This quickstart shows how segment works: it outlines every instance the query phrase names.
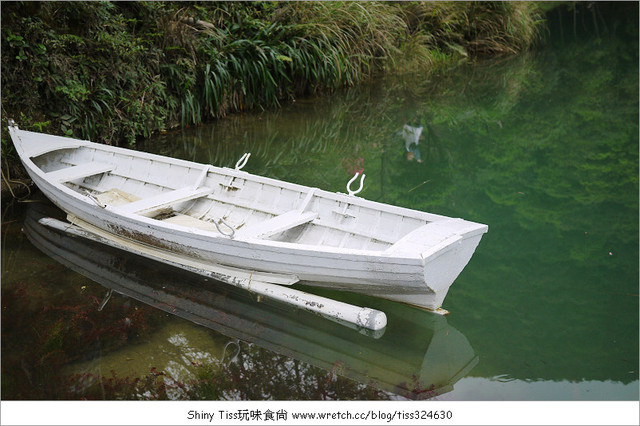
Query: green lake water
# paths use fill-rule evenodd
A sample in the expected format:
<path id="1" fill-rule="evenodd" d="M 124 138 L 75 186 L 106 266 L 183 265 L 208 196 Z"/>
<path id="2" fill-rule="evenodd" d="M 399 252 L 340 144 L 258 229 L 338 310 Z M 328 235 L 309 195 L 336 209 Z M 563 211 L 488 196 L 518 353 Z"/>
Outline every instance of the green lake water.
<path id="1" fill-rule="evenodd" d="M 443 306 L 452 313 L 445 318 L 395 303 L 326 291 L 320 294 L 386 311 L 390 323 L 382 334 L 372 335 L 139 258 L 41 229 L 33 218 L 59 213 L 35 194 L 30 203 L 2 203 L 2 399 L 160 398 L 289 399 L 586 400 L 638 400 L 639 348 L 638 151 L 638 22 L 611 13 L 574 24 L 567 15 L 553 14 L 548 41 L 526 55 L 457 66 L 439 76 L 407 75 L 386 78 L 329 96 L 294 101 L 278 109 L 230 116 L 213 123 L 163 135 L 148 142 L 140 149 L 231 168 L 245 151 L 252 153 L 245 171 L 342 193 L 348 180 L 361 166 L 366 174 L 363 198 L 489 224 L 489 230 L 465 270 L 453 284 Z M 417 117 L 422 122 L 424 135 L 411 159 L 400 134 L 403 125 Z M 629 14 L 637 17 L 637 3 Z"/>

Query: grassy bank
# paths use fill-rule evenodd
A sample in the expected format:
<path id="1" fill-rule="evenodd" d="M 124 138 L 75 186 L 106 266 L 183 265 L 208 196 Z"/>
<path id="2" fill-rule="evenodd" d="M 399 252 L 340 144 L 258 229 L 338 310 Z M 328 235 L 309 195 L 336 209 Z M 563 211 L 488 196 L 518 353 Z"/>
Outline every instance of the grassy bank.
<path id="1" fill-rule="evenodd" d="M 14 118 L 21 127 L 119 145 L 135 145 L 136 140 L 180 126 L 194 125 L 236 111 L 277 106 L 296 97 L 325 92 L 352 85 L 383 72 L 434 71 L 461 61 L 496 54 L 513 54 L 529 48 L 538 38 L 541 19 L 535 2 L 178 2 L 2 2 L 2 155 L 11 158 L 11 146 L 5 130 L 7 118 Z"/>

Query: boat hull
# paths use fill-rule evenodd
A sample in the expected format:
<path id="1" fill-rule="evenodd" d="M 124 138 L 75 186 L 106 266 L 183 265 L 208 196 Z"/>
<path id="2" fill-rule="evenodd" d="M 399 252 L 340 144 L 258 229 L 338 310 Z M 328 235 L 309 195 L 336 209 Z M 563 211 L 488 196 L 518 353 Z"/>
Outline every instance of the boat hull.
<path id="1" fill-rule="evenodd" d="M 100 206 L 88 197 L 69 187 L 54 181 L 33 162 L 29 155 L 29 149 L 34 153 L 34 148 L 21 149 L 19 138 L 14 137 L 21 130 L 9 127 L 22 162 L 33 181 L 47 198 L 68 214 L 71 221 L 89 225 L 112 235 L 146 245 L 175 256 L 250 270 L 262 271 L 293 276 L 304 284 L 371 295 L 411 304 L 433 310 L 440 308 L 450 286 L 469 261 L 487 227 L 480 225 L 464 235 L 446 241 L 438 250 L 428 253 L 399 253 L 392 250 L 380 251 L 371 251 L 307 245 L 253 238 L 230 238 L 218 233 L 199 231 L 187 227 L 162 224 L 157 220 L 137 214 L 123 212 L 113 208 Z M 181 161 L 201 168 L 207 166 Z M 91 142 L 81 141 L 85 146 Z"/>

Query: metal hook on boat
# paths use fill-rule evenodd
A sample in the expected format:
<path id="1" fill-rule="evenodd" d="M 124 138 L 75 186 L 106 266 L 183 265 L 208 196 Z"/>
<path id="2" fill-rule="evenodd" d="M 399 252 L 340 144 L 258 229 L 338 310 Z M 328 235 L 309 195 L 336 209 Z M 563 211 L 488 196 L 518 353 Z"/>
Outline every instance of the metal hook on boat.
<path id="1" fill-rule="evenodd" d="M 243 155 L 238 161 L 235 166 L 235 170 L 240 170 L 245 166 L 248 161 L 250 156 L 251 156 L 251 153 L 244 153 Z"/>
<path id="2" fill-rule="evenodd" d="M 363 183 L 366 175 L 363 172 L 363 170 L 359 170 L 355 174 L 347 184 L 347 187 L 348 195 L 353 196 L 358 193 L 363 189 Z M 351 188 L 351 184 L 356 180 L 359 175 L 361 175 L 360 184 L 358 189 L 356 190 L 352 190 Z"/>
<path id="3" fill-rule="evenodd" d="M 219 225 L 218 222 L 214 221 L 213 222 L 219 232 L 224 235 L 232 239 L 234 239 L 233 238 L 235 234 L 235 228 L 228 223 L 222 218 L 220 218 L 220 222 L 230 229 L 231 231 L 230 233 L 224 232 Z"/>

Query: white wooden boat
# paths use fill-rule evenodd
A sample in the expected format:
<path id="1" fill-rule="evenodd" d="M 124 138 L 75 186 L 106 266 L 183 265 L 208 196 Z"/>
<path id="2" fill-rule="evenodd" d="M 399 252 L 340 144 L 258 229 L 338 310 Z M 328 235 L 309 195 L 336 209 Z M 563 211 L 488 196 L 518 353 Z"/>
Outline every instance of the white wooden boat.
<path id="1" fill-rule="evenodd" d="M 176 263 L 218 264 L 263 274 L 261 279 L 287 286 L 299 281 L 303 284 L 356 292 L 407 303 L 436 311 L 440 308 L 450 286 L 471 258 L 482 236 L 489 229 L 486 225 L 369 201 L 351 194 L 334 193 L 250 174 L 239 169 L 222 168 L 79 140 L 21 130 L 11 121 L 9 131 L 18 154 L 32 180 L 49 199 L 66 212 L 71 222 L 98 234 L 115 237 L 154 249 Z"/>

